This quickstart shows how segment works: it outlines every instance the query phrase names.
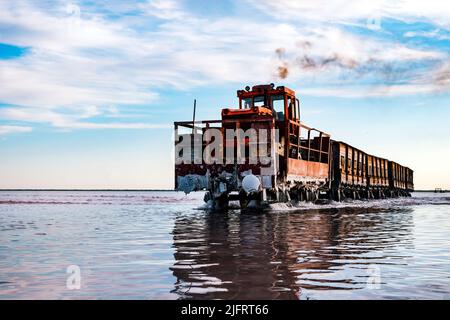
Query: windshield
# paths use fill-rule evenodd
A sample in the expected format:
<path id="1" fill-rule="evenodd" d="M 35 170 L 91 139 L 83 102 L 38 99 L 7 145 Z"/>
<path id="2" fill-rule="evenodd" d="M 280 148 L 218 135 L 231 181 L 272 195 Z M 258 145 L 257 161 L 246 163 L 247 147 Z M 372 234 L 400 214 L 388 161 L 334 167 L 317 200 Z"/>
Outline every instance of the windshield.
<path id="1" fill-rule="evenodd" d="M 242 100 L 243 102 L 243 108 L 246 108 L 247 109 L 252 107 L 252 98 L 246 98 Z"/>
<path id="2" fill-rule="evenodd" d="M 282 95 L 273 95 L 275 96 L 271 96 L 271 100 L 272 108 L 274 111 L 275 118 L 278 120 L 284 120 L 284 96 Z"/>
<path id="3" fill-rule="evenodd" d="M 267 102 L 271 105 L 265 105 L 265 99 L 264 95 L 259 95 L 261 96 L 256 96 L 252 98 L 243 98 L 242 101 L 242 107 L 246 109 L 253 107 L 253 106 L 258 107 L 267 106 L 265 107 L 271 108 L 280 112 L 284 112 L 284 96 L 282 95 L 277 95 L 269 96 L 269 101 Z"/>
<path id="4" fill-rule="evenodd" d="M 242 100 L 243 104 L 243 108 L 247 109 L 253 107 L 253 106 L 260 107 L 264 106 L 264 102 L 265 100 L 263 95 L 259 96 L 257 96 L 253 97 L 253 101 L 252 98 L 245 98 Z"/>
<path id="5" fill-rule="evenodd" d="M 264 102 L 265 102 L 264 96 L 255 96 L 254 99 L 254 106 L 259 107 L 260 107 L 264 106 Z"/>

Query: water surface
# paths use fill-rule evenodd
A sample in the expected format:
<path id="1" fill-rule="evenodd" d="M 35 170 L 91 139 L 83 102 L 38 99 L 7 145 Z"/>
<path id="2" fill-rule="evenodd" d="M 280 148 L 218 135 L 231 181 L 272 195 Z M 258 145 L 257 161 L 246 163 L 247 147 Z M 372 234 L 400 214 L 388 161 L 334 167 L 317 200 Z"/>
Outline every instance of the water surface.
<path id="1" fill-rule="evenodd" d="M 201 210 L 203 193 L 187 195 L 174 192 L 121 192 L 31 191 L 23 192 L 1 191 L 0 196 L 0 299 L 295 299 L 450 299 L 450 194 L 415 193 L 412 198 L 381 201 L 344 203 L 319 206 L 309 204 L 295 207 L 275 204 L 270 212 L 258 215 L 241 213 L 235 209 L 225 213 L 209 213 Z M 79 266 L 81 273 L 81 289 L 67 289 L 67 268 L 70 264 Z"/>

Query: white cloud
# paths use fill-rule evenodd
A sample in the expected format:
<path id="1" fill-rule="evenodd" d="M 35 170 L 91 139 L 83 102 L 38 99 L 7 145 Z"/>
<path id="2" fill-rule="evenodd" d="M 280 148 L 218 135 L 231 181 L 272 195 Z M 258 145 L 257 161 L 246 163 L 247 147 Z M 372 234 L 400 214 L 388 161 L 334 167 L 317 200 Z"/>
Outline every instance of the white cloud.
<path id="1" fill-rule="evenodd" d="M 331 87 L 321 87 L 301 88 L 300 92 L 304 95 L 310 96 L 325 97 L 354 98 L 381 97 L 390 97 L 414 94 L 414 95 L 421 94 L 426 94 L 437 93 L 436 87 L 431 84 L 404 84 L 402 85 L 392 85 L 388 86 L 384 85 L 366 86 L 351 86 L 341 87 L 337 86 Z"/>
<path id="2" fill-rule="evenodd" d="M 158 124 L 136 123 L 105 123 L 83 122 L 71 122 L 63 124 L 62 129 L 172 129 L 174 125 L 170 124 Z"/>
<path id="3" fill-rule="evenodd" d="M 156 17 L 160 19 L 169 20 L 189 18 L 187 14 L 182 10 L 178 2 L 171 0 L 154 0 L 152 1 L 148 1 L 143 3 L 137 4 L 137 7 L 142 10 L 145 14 Z"/>
<path id="4" fill-rule="evenodd" d="M 450 40 L 450 36 L 443 34 L 441 30 L 439 29 L 435 29 L 431 31 L 409 31 L 404 33 L 403 36 L 407 38 L 417 37 L 432 38 L 439 40 Z"/>
<path id="5" fill-rule="evenodd" d="M 248 0 L 262 11 L 268 14 L 284 20 L 288 19 L 290 20 L 305 21 L 323 23 L 365 24 L 367 20 L 376 20 L 386 18 L 391 18 L 404 21 L 424 21 L 441 26 L 441 27 L 450 28 L 450 7 L 445 5 L 439 0 L 430 0 L 426 1 L 416 0 L 318 0 L 314 1 L 300 0 L 281 0 L 277 1 L 269 0 Z"/>
<path id="6" fill-rule="evenodd" d="M 284 20 L 288 19 L 290 20 L 305 19 L 309 21 L 330 22 L 353 22 L 361 19 L 373 17 L 379 13 L 383 5 L 387 1 L 379 0 L 359 0 L 355 1 L 341 0 L 318 0 L 314 1 L 290 0 L 273 1 L 269 0 L 248 0 L 254 5 L 267 14 L 272 15 Z"/>
<path id="7" fill-rule="evenodd" d="M 424 83 L 430 83 L 430 81 L 440 88 L 442 91 L 447 90 L 450 88 L 450 62 L 447 61 L 439 65 L 433 70 L 432 77 L 431 79 L 427 77 L 422 77 L 420 80 Z"/>
<path id="8" fill-rule="evenodd" d="M 135 5 L 121 1 L 109 1 L 105 6 L 120 18 L 111 19 L 102 11 L 89 6 L 77 6 L 68 1 L 38 2 L 25 0 L 16 2 L 0 1 L 0 34 L 3 42 L 31 48 L 28 54 L 18 59 L 0 60 L 0 103 L 16 106 L 2 110 L 0 116 L 10 120 L 34 123 L 47 123 L 58 128 L 76 129 L 111 128 L 148 128 L 160 125 L 136 123 L 98 123 L 88 119 L 96 117 L 121 117 L 116 106 L 151 104 L 158 100 L 160 89 L 181 90 L 203 85 L 209 86 L 225 83 L 257 83 L 278 81 L 277 68 L 283 62 L 289 67 L 289 81 L 293 83 L 320 83 L 326 86 L 340 81 L 342 87 L 352 84 L 351 79 L 339 79 L 343 69 L 348 69 L 353 63 L 370 66 L 367 76 L 376 78 L 376 68 L 388 64 L 410 63 L 426 60 L 445 60 L 446 54 L 439 51 L 408 47 L 400 43 L 366 38 L 350 34 L 325 20 L 355 23 L 384 6 L 384 1 L 358 1 L 349 6 L 342 1 L 321 2 L 291 1 L 251 2 L 263 12 L 274 15 L 278 19 L 261 21 L 248 16 L 207 17 L 191 14 L 175 1 L 148 1 Z M 310 43 L 307 53 L 319 62 L 339 56 L 338 63 L 315 69 L 299 68 L 298 59 L 306 53 L 299 43 Z M 402 17 L 414 16 L 413 12 L 401 11 L 398 7 L 401 3 L 397 1 L 397 7 L 383 7 L 386 15 L 400 10 Z M 275 55 L 275 49 L 283 47 L 287 52 L 281 60 Z M 425 92 L 431 88 L 418 83 L 408 83 Z M 392 88 L 399 93 L 410 94 L 412 90 Z M 120 17 L 120 13 L 132 11 L 136 14 Z M 107 112 L 108 108 L 116 108 L 114 112 Z"/>
<path id="9" fill-rule="evenodd" d="M 85 119 L 104 114 L 105 113 L 94 106 L 86 107 L 84 111 L 76 110 L 76 113 L 67 113 L 63 114 L 47 109 L 39 108 L 8 107 L 0 109 L 0 118 L 8 120 L 19 121 L 30 123 L 39 123 L 50 124 L 55 128 L 71 130 L 72 129 L 161 129 L 172 128 L 172 125 L 166 124 L 129 123 L 125 122 L 102 123 L 86 121 Z"/>
<path id="10" fill-rule="evenodd" d="M 0 135 L 4 135 L 14 133 L 20 133 L 31 132 L 32 130 L 32 128 L 30 127 L 20 126 L 4 125 L 0 125 Z"/>

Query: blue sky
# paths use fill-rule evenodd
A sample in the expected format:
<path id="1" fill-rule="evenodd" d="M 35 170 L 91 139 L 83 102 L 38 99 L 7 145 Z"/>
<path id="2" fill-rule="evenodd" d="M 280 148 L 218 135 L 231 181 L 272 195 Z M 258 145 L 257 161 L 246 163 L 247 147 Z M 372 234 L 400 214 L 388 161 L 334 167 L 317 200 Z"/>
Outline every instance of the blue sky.
<path id="1" fill-rule="evenodd" d="M 450 117 L 450 8 L 435 0 L 425 2 L 413 0 L 305 1 L 228 0 L 224 1 L 175 0 L 108 1 L 31 0 L 0 2 L 0 188 L 173 188 L 172 121 L 191 119 L 193 98 L 198 100 L 198 119 L 218 119 L 222 107 L 236 107 L 236 90 L 252 84 L 273 82 L 294 89 L 302 102 L 302 121 L 367 151 L 396 161 L 415 169 L 416 188 L 450 188 L 450 127 L 447 122 Z M 287 68 L 287 77 L 282 78 L 278 67 Z"/>

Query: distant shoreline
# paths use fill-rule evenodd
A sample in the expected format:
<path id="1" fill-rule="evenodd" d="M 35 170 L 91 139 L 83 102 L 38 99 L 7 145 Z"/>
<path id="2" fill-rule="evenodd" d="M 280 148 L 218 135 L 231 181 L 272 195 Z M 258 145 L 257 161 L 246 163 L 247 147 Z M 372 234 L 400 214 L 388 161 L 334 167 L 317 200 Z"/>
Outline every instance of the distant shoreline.
<path id="1" fill-rule="evenodd" d="M 0 192 L 9 191 L 79 191 L 90 192 L 94 191 L 109 192 L 123 191 L 132 192 L 143 192 L 152 191 L 150 192 L 159 191 L 171 191 L 175 192 L 177 190 L 171 189 L 0 189 Z"/>
<path id="2" fill-rule="evenodd" d="M 157 191 L 172 192 L 177 192 L 177 190 L 171 189 L 0 189 L 0 192 L 8 192 L 15 191 L 13 192 L 22 191 L 56 191 L 62 192 L 66 191 L 89 192 L 153 192 Z M 413 192 L 418 192 L 435 193 L 435 190 L 416 190 Z M 450 190 L 446 190 L 444 189 L 440 192 L 436 192 L 439 193 L 443 193 L 450 192 Z"/>

